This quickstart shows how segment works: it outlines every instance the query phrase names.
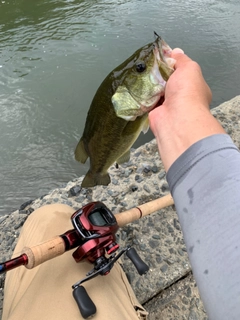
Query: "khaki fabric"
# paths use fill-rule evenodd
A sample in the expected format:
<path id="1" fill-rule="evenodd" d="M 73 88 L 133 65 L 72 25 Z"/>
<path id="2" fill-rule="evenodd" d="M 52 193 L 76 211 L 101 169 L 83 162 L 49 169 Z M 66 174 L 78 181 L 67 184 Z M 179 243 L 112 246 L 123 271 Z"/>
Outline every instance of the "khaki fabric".
<path id="1" fill-rule="evenodd" d="M 4 291 L 3 320 L 58 320 L 65 319 L 78 320 L 82 318 L 77 305 L 72 295 L 72 285 L 86 276 L 86 273 L 92 269 L 93 265 L 87 262 L 76 263 L 72 256 L 72 250 L 58 257 L 48 261 L 33 269 L 29 270 L 23 266 L 10 271 L 7 273 Z M 104 319 L 123 320 L 146 319 L 147 313 L 137 300 L 123 270 L 119 264 L 116 262 L 109 275 L 105 276 L 99 276 L 85 283 L 84 286 L 97 308 L 97 312 L 93 319 L 100 320 Z M 23 227 L 16 247 L 13 256 L 19 255 L 23 247 L 28 246 L 33 246 L 63 233 L 72 228 L 70 217 L 74 211 L 70 206 L 59 204 L 54 204 L 41 207 L 31 214 L 28 218 Z"/>

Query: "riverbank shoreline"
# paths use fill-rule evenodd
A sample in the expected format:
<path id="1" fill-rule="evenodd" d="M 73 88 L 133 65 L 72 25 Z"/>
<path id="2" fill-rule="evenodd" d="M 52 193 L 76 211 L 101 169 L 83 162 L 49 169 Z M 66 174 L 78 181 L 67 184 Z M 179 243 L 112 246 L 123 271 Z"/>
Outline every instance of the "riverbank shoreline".
<path id="1" fill-rule="evenodd" d="M 119 230 L 118 237 L 120 246 L 131 245 L 135 247 L 141 257 L 150 267 L 148 274 L 140 277 L 129 260 L 124 258 L 123 263 L 125 271 L 139 300 L 150 313 L 149 320 L 165 319 L 193 319 L 206 320 L 207 316 L 204 310 L 191 270 L 181 229 L 175 209 L 171 206 L 134 222 Z M 99 186 L 89 189 L 80 189 L 83 176 L 71 181 L 64 187 L 53 190 L 41 197 L 23 204 L 20 209 L 8 215 L 0 216 L 0 237 L 1 241 L 0 262 L 9 259 L 16 244 L 22 226 L 28 215 L 36 209 L 44 205 L 54 203 L 65 203 L 77 210 L 84 205 L 92 201 L 101 201 L 114 213 L 122 212 L 131 208 L 166 195 L 169 191 L 164 169 L 158 153 L 155 139 L 131 152 L 131 160 L 117 169 L 113 165 L 109 171 L 111 178 L 111 182 L 108 187 Z M 219 121 L 238 147 L 240 147 L 240 95 L 213 109 L 212 113 Z M 0 315 L 1 315 L 4 292 L 4 275 L 0 275 Z"/>

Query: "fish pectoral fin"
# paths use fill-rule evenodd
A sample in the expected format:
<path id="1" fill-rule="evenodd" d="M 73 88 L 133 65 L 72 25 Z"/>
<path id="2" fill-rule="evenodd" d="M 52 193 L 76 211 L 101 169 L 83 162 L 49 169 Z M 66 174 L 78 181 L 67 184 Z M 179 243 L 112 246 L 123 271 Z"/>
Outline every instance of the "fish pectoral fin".
<path id="1" fill-rule="evenodd" d="M 104 174 L 97 173 L 93 173 L 89 170 L 83 180 L 81 186 L 82 187 L 84 188 L 93 187 L 97 185 L 102 185 L 107 186 L 111 181 L 110 177 L 108 173 Z"/>
<path id="2" fill-rule="evenodd" d="M 127 88 L 123 86 L 119 86 L 114 94 L 111 99 L 116 115 L 121 118 L 128 121 L 134 121 L 138 116 L 142 115 L 142 111 L 139 104 L 137 102 L 131 95 L 127 89 Z"/>
<path id="3" fill-rule="evenodd" d="M 147 116 L 145 120 L 143 123 L 142 127 L 142 131 L 145 135 L 146 134 L 149 128 L 149 120 Z"/>
<path id="4" fill-rule="evenodd" d="M 77 146 L 75 150 L 75 159 L 80 162 L 83 163 L 85 163 L 88 157 L 88 155 L 85 149 L 83 140 L 81 138 L 80 141 L 79 141 Z"/>
<path id="5" fill-rule="evenodd" d="M 118 163 L 116 164 L 121 164 L 129 161 L 130 159 L 130 150 L 128 150 L 119 158 L 118 158 L 116 162 Z"/>

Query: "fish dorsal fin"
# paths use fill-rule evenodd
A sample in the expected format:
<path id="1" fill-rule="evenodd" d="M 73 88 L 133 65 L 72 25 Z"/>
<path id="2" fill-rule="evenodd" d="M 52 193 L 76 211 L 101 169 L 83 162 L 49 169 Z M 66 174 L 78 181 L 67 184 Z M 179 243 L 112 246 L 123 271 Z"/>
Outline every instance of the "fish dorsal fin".
<path id="1" fill-rule="evenodd" d="M 83 163 L 85 163 L 88 157 L 88 155 L 85 149 L 83 140 L 81 138 L 80 141 L 79 141 L 77 146 L 75 150 L 75 159 L 80 162 Z"/>

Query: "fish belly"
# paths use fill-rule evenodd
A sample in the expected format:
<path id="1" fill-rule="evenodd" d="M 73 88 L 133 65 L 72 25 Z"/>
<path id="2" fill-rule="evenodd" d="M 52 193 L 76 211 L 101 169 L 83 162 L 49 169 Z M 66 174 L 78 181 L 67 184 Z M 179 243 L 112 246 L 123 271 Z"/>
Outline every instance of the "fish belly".
<path id="1" fill-rule="evenodd" d="M 78 159 L 84 163 L 89 155 L 90 161 L 90 168 L 85 177 L 82 183 L 82 187 L 92 187 L 96 185 L 107 185 L 111 182 L 108 172 L 109 167 L 116 162 L 120 164 L 129 161 L 130 155 L 130 149 L 138 137 L 142 130 L 146 131 L 147 113 L 133 121 L 129 121 L 129 122 L 119 119 L 120 124 L 112 124 L 111 130 L 106 130 L 106 126 L 99 131 L 95 133 L 89 142 L 83 137 L 80 141 L 76 150 L 75 155 L 78 154 Z"/>

